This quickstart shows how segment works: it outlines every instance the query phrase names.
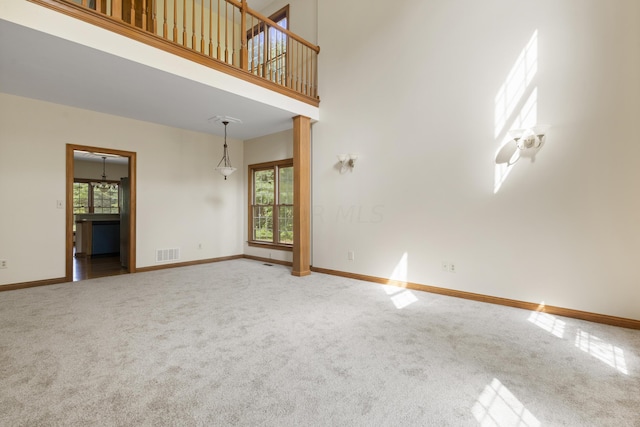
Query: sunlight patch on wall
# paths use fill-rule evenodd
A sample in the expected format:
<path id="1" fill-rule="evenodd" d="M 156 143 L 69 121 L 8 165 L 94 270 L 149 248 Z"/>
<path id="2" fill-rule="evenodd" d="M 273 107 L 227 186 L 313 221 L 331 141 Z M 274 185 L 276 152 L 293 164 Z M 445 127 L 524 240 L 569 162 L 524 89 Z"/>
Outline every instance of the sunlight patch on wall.
<path id="1" fill-rule="evenodd" d="M 537 88 L 534 88 L 529 97 L 523 105 L 519 112 L 513 119 L 513 123 L 510 129 L 520 129 L 529 128 L 535 126 L 537 122 L 537 110 L 538 92 Z M 501 186 L 506 179 L 514 165 L 515 158 L 513 162 L 499 164 L 495 164 L 494 190 L 494 194 L 498 192 Z M 508 132 L 504 137 L 500 145 L 501 146 L 513 138 Z M 515 156 L 519 156 L 519 152 L 516 152 Z"/>
<path id="2" fill-rule="evenodd" d="M 515 426 L 523 426 L 532 427 L 541 425 L 540 421 L 528 411 L 525 407 L 498 379 L 494 378 L 490 384 L 486 386 L 474 405 L 472 409 L 472 413 L 481 426 L 485 427 L 494 426 L 498 427 Z"/>
<path id="3" fill-rule="evenodd" d="M 606 364 L 616 369 L 623 374 L 628 375 L 628 372 L 624 355 L 624 351 L 620 348 L 608 343 L 597 337 L 579 329 L 576 335 L 575 346 L 587 353 L 600 360 Z"/>
<path id="4" fill-rule="evenodd" d="M 500 147 L 513 138 L 506 130 L 528 128 L 537 125 L 537 115 L 538 93 L 537 87 L 532 88 L 532 83 L 538 69 L 538 31 L 535 29 L 532 36 L 519 55 L 495 97 L 494 124 L 494 135 Z M 513 162 L 495 165 L 494 178 L 494 194 L 497 193 L 513 168 Z M 515 156 L 520 155 L 516 152 Z"/>
<path id="5" fill-rule="evenodd" d="M 530 322 L 544 330 L 556 336 L 556 337 L 563 338 L 565 329 L 566 322 L 560 320 L 554 316 L 546 313 L 536 311 L 532 312 L 528 320 Z"/>
<path id="6" fill-rule="evenodd" d="M 408 278 L 408 254 L 409 253 L 405 252 L 395 267 L 390 277 L 393 280 L 401 281 L 406 282 Z"/>
<path id="7" fill-rule="evenodd" d="M 498 91 L 495 100 L 495 137 L 498 138 L 508 122 L 524 96 L 527 88 L 531 83 L 537 72 L 538 66 L 538 31 L 536 30 L 529 41 L 523 49 L 516 60 L 505 81 Z"/>

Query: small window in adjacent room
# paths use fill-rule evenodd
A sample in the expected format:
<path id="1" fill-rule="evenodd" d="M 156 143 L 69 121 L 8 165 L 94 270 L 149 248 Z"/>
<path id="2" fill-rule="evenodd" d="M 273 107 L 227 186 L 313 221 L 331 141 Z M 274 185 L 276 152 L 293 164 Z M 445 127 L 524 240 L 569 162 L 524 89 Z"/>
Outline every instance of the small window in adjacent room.
<path id="1" fill-rule="evenodd" d="M 280 161 L 249 165 L 249 244 L 253 246 L 273 247 L 277 249 L 291 250 L 293 243 L 293 159 L 289 159 Z"/>
<path id="2" fill-rule="evenodd" d="M 249 54 L 248 60 L 250 72 L 268 79 L 283 85 L 287 85 L 287 61 L 288 35 L 275 27 L 268 26 L 263 22 L 253 25 L 250 20 L 250 27 L 247 31 L 247 47 Z M 289 7 L 288 5 L 269 16 L 269 19 L 285 29 L 289 30 Z"/>
<path id="3" fill-rule="evenodd" d="M 119 206 L 118 199 L 119 195 L 117 182 L 111 182 L 114 186 L 104 191 L 94 189 L 90 184 L 90 180 L 80 179 L 75 179 L 73 187 L 73 214 L 94 213 L 98 213 L 115 214 L 119 213 Z"/>

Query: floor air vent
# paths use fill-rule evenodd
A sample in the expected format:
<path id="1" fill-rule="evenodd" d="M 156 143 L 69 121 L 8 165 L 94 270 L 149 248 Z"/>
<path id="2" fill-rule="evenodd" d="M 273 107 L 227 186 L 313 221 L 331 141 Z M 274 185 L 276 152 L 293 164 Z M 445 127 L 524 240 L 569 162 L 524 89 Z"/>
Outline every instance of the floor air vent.
<path id="1" fill-rule="evenodd" d="M 158 249 L 156 252 L 156 262 L 162 262 L 178 260 L 180 257 L 180 248 L 172 248 L 170 249 Z"/>

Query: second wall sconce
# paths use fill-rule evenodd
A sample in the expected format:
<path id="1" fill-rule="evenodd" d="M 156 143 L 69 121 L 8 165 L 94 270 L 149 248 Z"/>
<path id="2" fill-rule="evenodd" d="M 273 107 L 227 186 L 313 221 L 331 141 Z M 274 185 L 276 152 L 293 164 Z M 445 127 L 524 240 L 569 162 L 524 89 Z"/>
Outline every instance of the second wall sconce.
<path id="1" fill-rule="evenodd" d="M 339 161 L 340 173 L 344 173 L 348 170 L 353 170 L 355 165 L 355 161 L 359 158 L 357 153 L 350 153 L 348 154 L 340 154 L 337 156 Z"/>

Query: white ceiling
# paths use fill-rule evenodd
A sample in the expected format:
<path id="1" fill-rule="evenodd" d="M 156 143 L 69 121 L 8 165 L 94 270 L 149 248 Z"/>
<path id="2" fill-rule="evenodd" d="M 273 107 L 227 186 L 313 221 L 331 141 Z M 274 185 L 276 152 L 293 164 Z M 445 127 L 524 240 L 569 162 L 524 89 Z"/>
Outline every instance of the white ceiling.
<path id="1" fill-rule="evenodd" d="M 128 158 L 116 155 L 104 153 L 99 153 L 77 150 L 74 153 L 74 160 L 79 161 L 103 162 L 103 157 L 107 158 L 105 159 L 107 163 L 124 164 L 128 164 Z"/>
<path id="2" fill-rule="evenodd" d="M 271 106 L 103 52 L 0 19 L 0 92 L 6 93 L 169 126 L 220 135 L 224 135 L 224 125 L 207 120 L 215 115 L 225 115 L 242 120 L 242 124 L 229 124 L 228 137 L 244 140 L 292 128 L 291 112 Z M 259 9 L 258 5 L 269 4 L 269 0 L 251 1 L 253 9 Z"/>

